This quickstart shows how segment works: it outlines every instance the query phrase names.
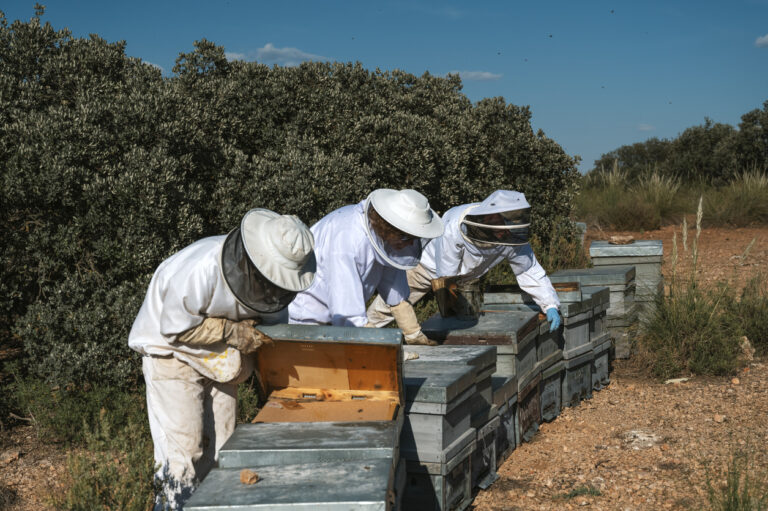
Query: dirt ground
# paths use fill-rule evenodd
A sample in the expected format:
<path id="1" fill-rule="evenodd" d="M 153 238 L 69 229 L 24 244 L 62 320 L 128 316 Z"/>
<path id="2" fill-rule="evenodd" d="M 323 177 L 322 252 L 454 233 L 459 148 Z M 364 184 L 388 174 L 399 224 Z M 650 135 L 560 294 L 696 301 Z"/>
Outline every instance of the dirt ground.
<path id="1" fill-rule="evenodd" d="M 553 422 L 544 424 L 532 442 L 518 447 L 499 470 L 500 477 L 492 487 L 475 495 L 474 510 L 553 510 L 582 508 L 600 510 L 693 510 L 706 508 L 708 479 L 716 489 L 725 483 L 723 473 L 734 451 L 748 452 L 756 474 L 764 474 L 768 465 L 768 361 L 755 361 L 734 378 L 693 378 L 678 384 L 665 384 L 646 379 L 632 367 L 632 361 L 616 361 L 610 385 L 577 407 L 567 409 Z M 39 442 L 31 425 L 0 432 L 0 509 L 18 511 L 50 509 L 47 496 L 53 491 L 61 491 L 61 481 L 65 480 L 67 454 L 63 449 Z M 717 229 L 704 229 L 700 239 L 699 278 L 709 281 L 725 279 L 739 286 L 750 276 L 768 269 L 768 228 Z M 677 230 L 680 258 L 679 272 L 686 267 L 679 226 L 641 233 L 588 232 L 588 239 L 606 239 L 613 234 L 631 234 L 637 239 L 663 239 L 664 245 L 663 273 L 668 280 L 671 273 L 672 235 Z M 688 241 L 689 251 L 695 232 L 691 228 Z"/>

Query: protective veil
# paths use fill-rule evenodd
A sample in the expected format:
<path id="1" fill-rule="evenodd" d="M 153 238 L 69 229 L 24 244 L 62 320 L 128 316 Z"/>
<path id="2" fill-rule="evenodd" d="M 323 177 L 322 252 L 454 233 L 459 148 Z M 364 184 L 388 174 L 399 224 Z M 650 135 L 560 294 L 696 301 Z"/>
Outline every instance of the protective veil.
<path id="1" fill-rule="evenodd" d="M 462 235 L 473 243 L 483 245 L 519 246 L 527 244 L 530 224 L 530 206 L 522 193 L 501 190 L 494 193 L 481 203 L 467 207 L 460 222 L 460 228 Z"/>
<path id="2" fill-rule="evenodd" d="M 227 237 L 222 248 L 222 274 L 233 295 L 243 304 L 249 308 L 261 313 L 274 313 L 286 308 L 296 295 L 296 292 L 281 288 L 272 283 L 258 270 L 249 257 L 243 242 L 240 228 L 235 228 Z"/>
<path id="3" fill-rule="evenodd" d="M 424 242 L 443 234 L 443 225 L 441 219 L 430 207 L 425 197 L 414 190 L 402 190 L 378 189 L 371 193 L 365 201 L 364 208 L 366 234 L 377 253 L 389 266 L 404 270 L 414 269 L 419 263 Z M 390 239 L 382 239 L 382 231 L 388 231 Z M 378 226 L 373 224 L 372 217 L 380 219 Z"/>
<path id="4" fill-rule="evenodd" d="M 470 214 L 474 215 L 478 211 L 483 215 L 514 211 L 524 211 L 530 207 L 522 193 L 501 190 L 491 194 L 484 202 L 458 206 L 450 209 L 443 216 L 446 232 L 440 237 L 430 242 L 424 249 L 420 266 L 433 277 L 460 276 L 467 280 L 475 279 L 481 277 L 502 261 L 507 260 L 521 288 L 531 295 L 542 311 L 552 308 L 558 308 L 560 304 L 557 295 L 546 273 L 537 260 L 529 243 L 520 245 L 496 244 L 488 242 L 475 242 L 462 231 L 462 224 Z"/>

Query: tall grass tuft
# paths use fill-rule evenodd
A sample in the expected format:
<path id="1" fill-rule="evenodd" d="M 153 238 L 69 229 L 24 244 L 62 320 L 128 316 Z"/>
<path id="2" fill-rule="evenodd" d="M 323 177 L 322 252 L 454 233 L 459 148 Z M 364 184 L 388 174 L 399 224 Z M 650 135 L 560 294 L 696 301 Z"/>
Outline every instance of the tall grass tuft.
<path id="1" fill-rule="evenodd" d="M 671 176 L 665 176 L 655 172 L 654 173 L 640 177 L 638 183 L 629 190 L 643 203 L 651 206 L 660 222 L 667 221 L 683 215 L 685 204 L 681 203 L 678 197 L 678 193 L 681 185 L 678 178 Z"/>
<path id="2" fill-rule="evenodd" d="M 709 502 L 713 511 L 768 511 L 768 482 L 752 475 L 755 469 L 747 454 L 740 452 L 735 452 L 732 457 L 727 470 L 725 487 L 715 488 L 710 479 L 707 480 Z"/>
<path id="3" fill-rule="evenodd" d="M 706 206 L 709 218 L 708 225 L 714 225 L 746 226 L 753 224 L 760 224 L 768 222 L 768 174 L 756 171 L 741 173 L 726 186 L 709 191 L 706 196 Z"/>
<path id="4" fill-rule="evenodd" d="M 669 296 L 658 296 L 655 310 L 644 323 L 643 333 L 639 336 L 639 358 L 647 363 L 654 375 L 659 378 L 670 378 L 686 371 L 696 374 L 725 375 L 734 372 L 739 363 L 739 340 L 743 329 L 738 315 L 734 313 L 733 304 L 736 298 L 730 287 L 724 284 L 716 286 L 700 286 L 697 280 L 699 241 L 703 216 L 703 207 L 701 199 L 697 212 L 696 231 L 691 252 L 692 265 L 690 275 L 679 277 L 677 273 L 677 250 L 676 235 L 673 239 L 673 269 Z"/>
<path id="5" fill-rule="evenodd" d="M 764 274 L 758 273 L 747 282 L 740 296 L 738 303 L 732 302 L 732 313 L 739 318 L 743 335 L 747 337 L 758 355 L 768 355 L 768 277 Z"/>

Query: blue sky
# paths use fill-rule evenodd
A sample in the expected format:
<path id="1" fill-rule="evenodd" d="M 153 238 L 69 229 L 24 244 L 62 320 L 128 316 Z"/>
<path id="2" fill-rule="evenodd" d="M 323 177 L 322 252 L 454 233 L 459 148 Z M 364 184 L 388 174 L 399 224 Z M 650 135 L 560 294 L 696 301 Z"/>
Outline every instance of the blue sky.
<path id="1" fill-rule="evenodd" d="M 238 1 L 166 0 L 125 2 L 42 0 L 47 9 L 44 18 L 56 28 L 68 27 L 76 37 L 95 33 L 109 41 L 126 40 L 128 54 L 153 63 L 169 74 L 179 53 L 191 51 L 195 40 L 206 38 L 222 46 L 231 57 L 271 64 L 294 65 L 303 60 L 359 61 L 368 69 L 401 69 L 419 76 L 426 71 L 436 75 L 460 72 L 466 95 L 473 101 L 500 95 L 511 104 L 531 106 L 533 128 L 542 130 L 570 154 L 582 156 L 581 171 L 587 171 L 602 153 L 652 137 L 673 138 L 688 127 L 704 123 L 705 118 L 737 126 L 741 115 L 768 101 L 768 0 L 696 1 L 498 1 L 488 2 L 364 1 Z M 34 1 L 6 0 L 0 8 L 9 20 L 31 18 Z"/>

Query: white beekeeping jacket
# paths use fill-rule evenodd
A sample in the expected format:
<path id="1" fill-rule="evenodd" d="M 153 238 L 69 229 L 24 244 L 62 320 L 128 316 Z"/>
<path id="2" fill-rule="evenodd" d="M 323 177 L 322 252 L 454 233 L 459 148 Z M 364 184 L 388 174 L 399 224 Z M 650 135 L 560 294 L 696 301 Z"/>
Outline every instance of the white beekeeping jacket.
<path id="1" fill-rule="evenodd" d="M 307 290 L 300 292 L 288 308 L 291 323 L 318 324 L 362 327 L 367 323 L 366 302 L 377 291 L 388 305 L 396 305 L 406 299 L 410 292 L 405 271 L 391 266 L 376 252 L 366 233 L 366 220 L 363 202 L 339 208 L 327 215 L 310 228 L 315 238 L 315 255 L 318 263 L 314 281 Z"/>
<path id="2" fill-rule="evenodd" d="M 153 275 L 143 303 L 130 331 L 128 342 L 129 346 L 143 355 L 171 355 L 189 364 L 203 374 L 218 381 L 227 381 L 228 373 L 240 371 L 240 352 L 223 342 L 203 347 L 195 347 L 175 342 L 178 335 L 201 324 L 208 317 L 225 318 L 235 321 L 260 317 L 266 324 L 288 319 L 285 313 L 263 314 L 252 310 L 239 303 L 229 289 L 221 272 L 220 257 L 225 235 L 203 238 L 188 246 L 162 262 Z"/>
<path id="3" fill-rule="evenodd" d="M 544 270 L 538 262 L 529 243 L 517 246 L 488 245 L 481 248 L 472 243 L 463 236 L 460 229 L 460 223 L 466 210 L 477 204 L 467 204 L 451 208 L 442 216 L 445 227 L 444 234 L 428 243 L 424 250 L 420 261 L 422 266 L 434 277 L 461 276 L 470 279 L 478 278 L 484 275 L 500 262 L 506 259 L 510 265 L 522 290 L 530 294 L 542 311 L 552 308 L 558 308 L 560 304 L 557 294 Z"/>

